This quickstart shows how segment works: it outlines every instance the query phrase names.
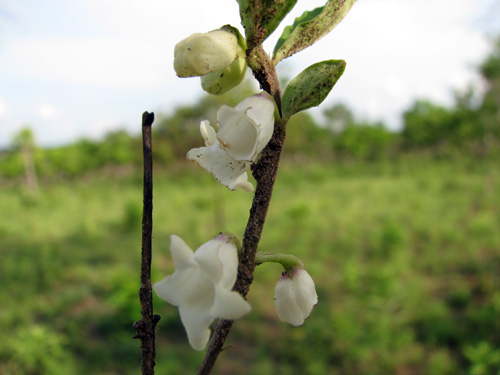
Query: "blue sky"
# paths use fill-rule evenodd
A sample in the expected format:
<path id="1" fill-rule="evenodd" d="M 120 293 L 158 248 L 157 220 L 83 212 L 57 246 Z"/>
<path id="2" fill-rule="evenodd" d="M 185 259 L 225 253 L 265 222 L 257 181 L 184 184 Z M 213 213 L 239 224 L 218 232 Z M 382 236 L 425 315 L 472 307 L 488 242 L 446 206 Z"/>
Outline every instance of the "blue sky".
<path id="1" fill-rule="evenodd" d="M 193 102 L 203 94 L 198 78 L 182 79 L 176 77 L 172 65 L 174 44 L 192 33 L 209 31 L 228 23 L 240 28 L 237 2 L 233 0 L 189 1 L 143 0 L 0 0 L 0 147 L 7 146 L 16 132 L 28 125 L 33 129 L 39 145 L 50 146 L 68 143 L 80 137 L 97 138 L 112 130 L 125 129 L 131 132 L 139 132 L 141 115 L 145 110 L 168 113 L 177 106 Z M 313 46 L 279 64 L 278 73 L 290 78 L 317 61 L 335 58 L 347 60 L 347 69 L 323 107 L 311 110 L 319 115 L 322 108 L 339 101 L 346 103 L 362 118 L 385 121 L 392 129 L 400 126 L 400 114 L 417 98 L 427 98 L 443 104 L 451 103 L 454 89 L 463 89 L 471 84 L 481 89 L 481 82 L 476 73 L 476 67 L 489 52 L 489 38 L 494 34 L 500 12 L 499 0 L 359 0 L 349 14 L 335 30 Z M 283 25 L 289 24 L 304 11 L 323 4 L 324 0 L 300 0 Z M 281 26 L 264 45 L 270 52 L 281 31 Z"/>

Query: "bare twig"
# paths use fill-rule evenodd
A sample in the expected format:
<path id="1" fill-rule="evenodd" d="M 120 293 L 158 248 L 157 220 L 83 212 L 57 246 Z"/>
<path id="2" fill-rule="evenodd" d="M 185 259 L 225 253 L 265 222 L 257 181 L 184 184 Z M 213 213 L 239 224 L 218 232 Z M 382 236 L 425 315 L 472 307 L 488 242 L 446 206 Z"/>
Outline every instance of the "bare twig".
<path id="1" fill-rule="evenodd" d="M 252 165 L 252 171 L 257 183 L 249 218 L 245 230 L 239 263 L 237 280 L 233 289 L 245 297 L 253 280 L 253 275 L 255 268 L 255 258 L 258 246 L 264 226 L 270 202 L 277 173 L 281 153 L 285 139 L 285 124 L 280 121 L 276 121 L 272 138 L 262 153 L 258 162 Z M 281 105 L 281 94 L 275 68 L 260 45 L 255 52 L 247 51 L 248 59 L 254 59 L 249 65 L 252 69 L 254 75 L 264 90 L 274 97 L 279 109 Z M 197 375 L 209 375 L 220 353 L 224 347 L 224 343 L 231 329 L 233 321 L 227 320 L 220 320 L 216 326 L 215 331 L 202 364 Z"/>
<path id="2" fill-rule="evenodd" d="M 141 284 L 139 293 L 141 308 L 142 320 L 135 322 L 134 327 L 137 333 L 134 338 L 141 338 L 142 364 L 142 375 L 154 375 L 155 357 L 155 329 L 157 324 L 160 319 L 160 315 L 153 315 L 153 308 L 151 278 L 152 237 L 153 183 L 151 128 L 154 118 L 154 113 L 143 112 L 142 121 L 143 147 L 144 165 L 143 206 L 142 235 Z"/>

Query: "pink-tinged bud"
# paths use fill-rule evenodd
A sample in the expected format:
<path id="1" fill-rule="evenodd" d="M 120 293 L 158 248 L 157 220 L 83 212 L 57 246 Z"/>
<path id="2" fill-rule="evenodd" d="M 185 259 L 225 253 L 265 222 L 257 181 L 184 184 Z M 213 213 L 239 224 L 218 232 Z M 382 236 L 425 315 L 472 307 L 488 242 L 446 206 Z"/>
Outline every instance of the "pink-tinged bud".
<path id="1" fill-rule="evenodd" d="M 315 288 L 314 282 L 309 274 L 303 268 L 297 267 L 289 271 L 285 272 L 278 282 L 275 289 L 275 296 L 274 300 L 277 313 L 281 320 L 295 326 L 299 326 L 303 325 L 305 320 L 309 317 L 313 308 L 318 302 L 318 297 Z"/>

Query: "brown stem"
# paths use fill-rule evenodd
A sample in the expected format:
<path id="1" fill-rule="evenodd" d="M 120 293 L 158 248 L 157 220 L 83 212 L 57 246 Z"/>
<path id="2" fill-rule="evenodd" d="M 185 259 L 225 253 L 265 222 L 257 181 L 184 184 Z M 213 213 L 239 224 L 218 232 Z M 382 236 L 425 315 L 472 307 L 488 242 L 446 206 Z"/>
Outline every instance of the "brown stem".
<path id="1" fill-rule="evenodd" d="M 253 280 L 253 275 L 255 268 L 255 259 L 265 222 L 272 195 L 274 185 L 277 174 L 280 157 L 286 134 L 285 129 L 277 122 L 275 125 L 273 136 L 263 152 L 259 161 L 252 166 L 252 171 L 257 183 L 256 190 L 253 201 L 248 222 L 244 235 L 241 254 L 239 262 L 238 275 L 234 289 L 244 296 L 248 293 L 250 285 Z"/>
<path id="2" fill-rule="evenodd" d="M 255 268 L 255 258 L 266 218 L 278 169 L 280 157 L 286 135 L 285 128 L 286 124 L 276 121 L 272 138 L 262 153 L 260 158 L 252 167 L 252 171 L 257 183 L 252 205 L 243 240 L 242 249 L 239 261 L 237 280 L 233 289 L 245 297 L 253 280 L 253 275 Z M 249 63 L 254 75 L 264 90 L 273 96 L 281 112 L 281 96 L 279 84 L 274 66 L 261 46 L 255 50 L 247 53 Z M 215 331 L 202 364 L 197 375 L 209 375 L 220 353 L 223 349 L 224 343 L 231 329 L 233 321 L 227 320 L 220 320 L 216 326 Z"/>
<path id="3" fill-rule="evenodd" d="M 260 84 L 262 89 L 272 95 L 279 110 L 280 115 L 281 117 L 281 95 L 279 82 L 273 62 L 271 60 L 265 51 L 262 45 L 259 46 L 251 50 L 247 50 L 247 61 L 255 77 Z"/>
<path id="4" fill-rule="evenodd" d="M 152 159 L 151 127 L 154 119 L 154 113 L 143 112 L 142 121 L 143 147 L 144 165 L 143 206 L 142 237 L 141 286 L 140 285 L 139 295 L 141 307 L 142 320 L 134 323 L 134 327 L 137 333 L 133 338 L 140 338 L 141 342 L 142 360 L 142 375 L 154 375 L 155 357 L 155 329 L 157 324 L 160 319 L 160 315 L 153 315 L 153 308 L 151 278 L 152 240 L 153 182 Z"/>

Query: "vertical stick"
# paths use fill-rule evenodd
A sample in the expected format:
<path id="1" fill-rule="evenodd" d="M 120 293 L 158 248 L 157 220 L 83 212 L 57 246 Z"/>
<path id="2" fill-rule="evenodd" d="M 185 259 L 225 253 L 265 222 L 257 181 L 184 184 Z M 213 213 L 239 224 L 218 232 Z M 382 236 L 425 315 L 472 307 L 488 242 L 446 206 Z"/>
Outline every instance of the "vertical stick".
<path id="1" fill-rule="evenodd" d="M 143 149 L 144 165 L 143 202 L 142 237 L 141 284 L 139 294 L 141 308 L 142 320 L 135 323 L 134 327 L 137 333 L 134 338 L 141 338 L 142 364 L 142 375 L 154 375 L 155 357 L 155 327 L 160 318 L 158 315 L 153 315 L 153 308 L 151 278 L 152 240 L 152 221 L 153 199 L 153 182 L 152 159 L 151 127 L 154 120 L 154 113 L 143 112 L 142 121 Z"/>

